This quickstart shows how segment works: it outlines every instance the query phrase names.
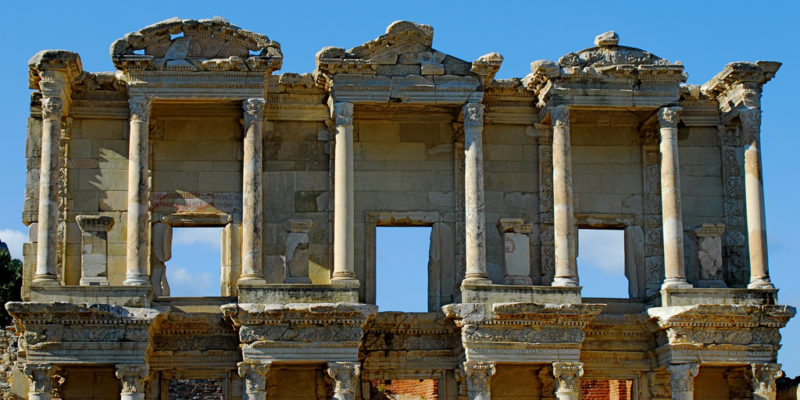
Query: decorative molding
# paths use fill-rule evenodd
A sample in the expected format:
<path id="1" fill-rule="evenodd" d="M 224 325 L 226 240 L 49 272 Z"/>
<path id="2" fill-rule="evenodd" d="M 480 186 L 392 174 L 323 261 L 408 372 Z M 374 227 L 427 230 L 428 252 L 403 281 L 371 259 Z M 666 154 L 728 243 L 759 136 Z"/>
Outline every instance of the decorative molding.
<path id="1" fill-rule="evenodd" d="M 672 107 L 663 107 L 659 109 L 657 115 L 658 115 L 659 125 L 662 128 L 677 128 L 679 121 L 679 113 L 682 107 L 674 106 Z"/>
<path id="2" fill-rule="evenodd" d="M 333 106 L 333 113 L 332 117 L 337 125 L 353 125 L 353 111 L 354 107 L 353 103 L 345 102 L 336 102 Z"/>
<path id="3" fill-rule="evenodd" d="M 145 381 L 148 376 L 147 372 L 148 370 L 146 365 L 142 364 L 117 364 L 115 374 L 122 385 L 121 393 L 124 395 L 129 395 L 144 392 Z"/>
<path id="4" fill-rule="evenodd" d="M 263 113 L 266 102 L 264 98 L 249 98 L 243 101 L 243 108 L 244 114 L 245 126 L 248 127 L 255 122 L 263 122 Z"/>
<path id="5" fill-rule="evenodd" d="M 583 363 L 579 362 L 553 362 L 553 374 L 555 378 L 556 386 L 556 393 L 575 393 L 580 392 L 579 380 L 584 373 L 583 367 Z"/>
<path id="6" fill-rule="evenodd" d="M 699 365 L 695 363 L 689 363 L 685 364 L 671 364 L 666 367 L 670 377 L 670 387 L 673 397 L 678 393 L 685 392 L 693 392 L 694 388 L 694 379 L 699 371 Z"/>
<path id="7" fill-rule="evenodd" d="M 558 105 L 560 106 L 551 107 L 550 111 L 551 115 L 551 124 L 553 127 L 560 126 L 569 126 L 570 110 L 569 106 L 565 105 Z"/>
<path id="8" fill-rule="evenodd" d="M 462 112 L 464 123 L 464 128 L 471 127 L 476 127 L 483 128 L 484 121 L 483 123 L 484 112 L 485 106 L 480 103 L 466 103 L 462 108 Z"/>
<path id="9" fill-rule="evenodd" d="M 130 109 L 130 121 L 136 121 L 149 122 L 150 115 L 151 109 L 151 101 L 147 97 L 141 96 L 134 96 L 136 97 L 131 97 L 128 101 Z"/>

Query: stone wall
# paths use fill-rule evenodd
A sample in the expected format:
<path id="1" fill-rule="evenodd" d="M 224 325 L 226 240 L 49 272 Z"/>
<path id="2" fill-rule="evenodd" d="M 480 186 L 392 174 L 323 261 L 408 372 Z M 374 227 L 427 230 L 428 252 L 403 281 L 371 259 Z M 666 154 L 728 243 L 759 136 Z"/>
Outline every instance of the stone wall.
<path id="1" fill-rule="evenodd" d="M 370 389 L 369 400 L 438 400 L 438 381 L 431 379 L 421 379 L 417 380 L 403 379 L 396 379 L 392 380 L 376 380 L 370 381 Z"/>

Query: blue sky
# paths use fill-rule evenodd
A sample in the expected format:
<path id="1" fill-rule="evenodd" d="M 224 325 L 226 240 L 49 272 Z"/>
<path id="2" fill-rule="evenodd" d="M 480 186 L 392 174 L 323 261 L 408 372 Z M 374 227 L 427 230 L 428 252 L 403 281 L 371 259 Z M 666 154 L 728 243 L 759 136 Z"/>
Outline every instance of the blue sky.
<path id="1" fill-rule="evenodd" d="M 4 61 L 0 66 L 0 83 L 5 90 L 0 98 L 0 116 L 4 122 L 0 158 L 3 185 L 0 191 L 0 239 L 9 242 L 12 253 L 18 257 L 28 229 L 20 223 L 25 181 L 25 127 L 28 110 L 27 59 L 43 48 L 62 48 L 80 53 L 85 71 L 113 70 L 107 48 L 115 39 L 157 21 L 176 16 L 183 18 L 209 18 L 217 14 L 244 28 L 262 33 L 281 43 L 284 56 L 283 72 L 312 72 L 315 53 L 324 46 L 353 47 L 382 34 L 391 21 L 405 19 L 432 25 L 435 29 L 434 48 L 468 61 L 488 52 L 499 52 L 506 58 L 497 78 L 522 77 L 530 71 L 530 62 L 540 59 L 556 60 L 564 54 L 591 46 L 594 35 L 613 29 L 621 36 L 621 44 L 642 48 L 669 60 L 683 62 L 691 84 L 702 84 L 732 61 L 774 60 L 785 63 L 776 77 L 764 88 L 762 142 L 771 276 L 780 290 L 780 303 L 800 306 L 800 272 L 793 257 L 799 242 L 795 235 L 795 213 L 798 196 L 796 150 L 800 148 L 794 95 L 800 87 L 800 48 L 797 43 L 796 17 L 800 14 L 800 1 L 771 2 L 729 1 L 614 2 L 608 1 L 536 2 L 468 1 L 450 2 L 416 1 L 306 2 L 234 2 L 204 1 L 72 2 L 29 1 L 6 4 L 2 26 Z M 800 338 L 800 322 L 794 321 L 783 331 L 784 345 L 780 360 L 789 376 L 800 375 L 800 341 L 785 339 Z M 612 276 L 599 266 L 592 276 L 612 282 Z"/>

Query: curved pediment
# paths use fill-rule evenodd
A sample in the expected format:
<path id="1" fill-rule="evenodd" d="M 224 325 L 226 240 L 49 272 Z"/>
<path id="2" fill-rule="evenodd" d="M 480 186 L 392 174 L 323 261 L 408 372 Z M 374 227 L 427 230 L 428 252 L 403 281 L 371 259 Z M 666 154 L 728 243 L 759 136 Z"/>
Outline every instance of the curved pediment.
<path id="1" fill-rule="evenodd" d="M 559 63 L 559 67 L 599 67 L 615 65 L 670 65 L 669 61 L 661 58 L 641 49 L 619 45 L 619 37 L 615 32 L 611 31 L 598 35 L 595 39 L 596 46 L 576 52 L 572 52 L 560 58 Z"/>
<path id="2" fill-rule="evenodd" d="M 242 29 L 219 16 L 212 19 L 194 20 L 174 18 L 155 23 L 136 32 L 132 32 L 117 40 L 110 46 L 110 55 L 116 67 L 121 70 L 165 70 L 188 71 L 270 71 L 281 68 L 282 56 L 279 43 L 270 40 L 267 36 Z"/>

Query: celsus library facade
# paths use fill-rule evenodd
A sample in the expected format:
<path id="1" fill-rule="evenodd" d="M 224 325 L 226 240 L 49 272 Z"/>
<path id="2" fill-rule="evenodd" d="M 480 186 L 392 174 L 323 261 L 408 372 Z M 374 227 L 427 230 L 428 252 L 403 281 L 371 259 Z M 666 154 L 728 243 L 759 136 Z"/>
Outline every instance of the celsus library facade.
<path id="1" fill-rule="evenodd" d="M 778 71 L 780 62 L 732 62 L 703 85 L 687 85 L 683 66 L 621 43 L 614 31 L 598 35 L 591 47 L 550 60 L 532 61 L 530 74 L 522 78 L 494 79 L 504 57 L 494 52 L 468 62 L 433 48 L 433 27 L 406 21 L 393 22 L 380 37 L 352 48 L 326 47 L 318 52 L 312 73 L 279 73 L 283 58 L 279 43 L 217 17 L 206 20 L 167 19 L 113 41 L 110 53 L 116 72 L 84 72 L 78 53 L 44 49 L 29 60 L 30 109 L 27 134 L 27 181 L 23 219 L 31 234 L 24 248 L 23 301 L 5 304 L 15 321 L 15 351 L 5 371 L 6 395 L 32 399 L 242 399 L 442 399 L 775 399 L 781 331 L 796 309 L 780 304 L 768 270 L 760 147 L 761 89 Z M 413 278 L 427 282 L 427 292 L 406 294 L 427 299 L 427 312 L 382 312 L 376 305 L 376 231 L 383 227 L 429 227 L 428 271 Z M 166 277 L 174 229 L 220 227 L 220 289 L 217 297 L 173 297 Z M 617 230 L 623 237 L 625 293 L 618 298 L 582 297 L 581 264 L 577 262 L 578 236 L 583 230 Z"/>

